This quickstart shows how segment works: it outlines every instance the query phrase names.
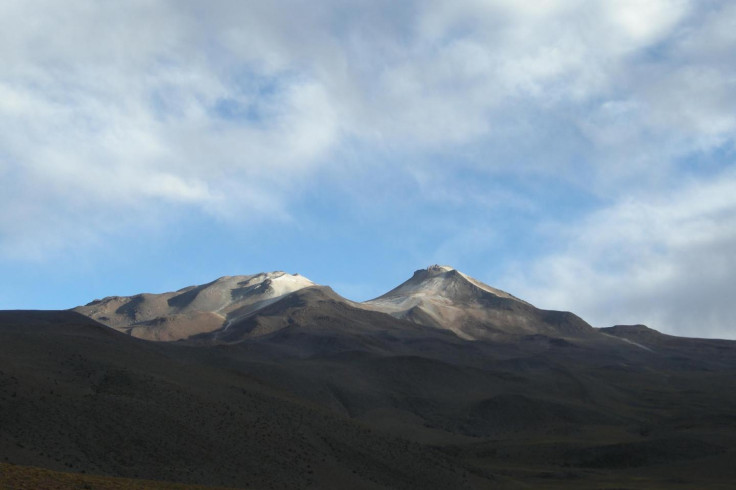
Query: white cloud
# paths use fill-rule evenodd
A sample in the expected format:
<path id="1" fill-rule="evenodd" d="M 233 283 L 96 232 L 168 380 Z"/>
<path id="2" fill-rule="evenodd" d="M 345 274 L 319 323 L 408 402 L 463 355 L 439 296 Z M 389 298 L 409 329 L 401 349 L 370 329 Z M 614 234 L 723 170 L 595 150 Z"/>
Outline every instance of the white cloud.
<path id="1" fill-rule="evenodd" d="M 4 5 L 0 43 L 4 61 L 0 76 L 0 157 L 6 185 L 26 190 L 0 195 L 0 204 L 4 209 L 1 251 L 12 256 L 40 255 L 45 243 L 51 251 L 65 243 L 77 247 L 80 237 L 103 233 L 99 223 L 113 220 L 123 212 L 152 215 L 150 208 L 170 204 L 195 206 L 220 216 L 238 216 L 238 220 L 261 220 L 264 214 L 285 216 L 290 182 L 314 166 L 334 144 L 337 133 L 336 116 L 323 85 L 310 80 L 309 73 L 291 75 L 269 69 L 252 68 L 252 76 L 265 86 L 248 86 L 252 79 L 238 80 L 237 73 L 250 68 L 248 62 L 261 58 L 227 53 L 217 40 L 218 32 L 202 30 L 195 11 L 175 8 L 163 2 L 127 4 L 123 10 L 106 4 L 75 2 L 62 6 L 53 2 L 11 2 Z M 220 104 L 242 104 L 245 114 L 226 114 L 217 110 Z M 42 239 L 45 229 L 50 239 Z"/>
<path id="2" fill-rule="evenodd" d="M 636 198 L 625 198 L 609 207 L 593 213 L 580 223 L 550 226 L 542 232 L 553 250 L 531 264 L 519 265 L 506 279 L 518 293 L 542 307 L 573 310 L 598 326 L 628 323 L 643 323 L 668 333 L 693 336 L 701 335 L 736 338 L 736 313 L 733 309 L 731 294 L 736 288 L 736 279 L 730 272 L 736 268 L 736 173 L 729 171 L 707 180 L 695 181 L 667 192 Z"/>
<path id="3" fill-rule="evenodd" d="M 691 2 L 687 0 L 652 0 L 644 2 L 633 0 L 621 0 L 614 2 L 600 2 L 604 17 L 609 18 L 612 23 L 622 28 L 623 34 L 631 40 L 634 49 L 644 44 L 653 42 L 665 35 L 680 21 L 687 12 Z"/>
<path id="4" fill-rule="evenodd" d="M 681 167 L 702 168 L 715 152 L 735 146 L 736 6 L 724 1 L 701 3 L 682 0 L 413 1 L 271 2 L 132 1 L 122 5 L 88 1 L 12 0 L 0 3 L 0 208 L 0 257 L 42 257 L 64 248 L 97 243 L 157 221 L 164 224 L 178 214 L 201 213 L 242 226 L 264 219 L 287 221 L 302 192 L 314 190 L 311 176 L 333 172 L 336 188 L 353 175 L 350 165 L 338 159 L 353 146 L 377 153 L 393 152 L 400 179 L 433 174 L 447 186 L 443 196 L 463 196 L 476 201 L 504 199 L 532 206 L 533 196 L 469 194 L 452 174 L 462 165 L 479 175 L 526 175 L 583 190 L 615 204 L 595 215 L 629 237 L 626 242 L 589 222 L 571 228 L 596 232 L 598 239 L 565 235 L 574 251 L 542 262 L 563 285 L 572 280 L 566 268 L 609 291 L 623 283 L 622 269 L 633 278 L 627 289 L 645 297 L 673 277 L 709 269 L 703 261 L 730 238 L 712 229 L 723 227 L 724 220 L 686 212 L 673 204 L 707 202 L 681 173 Z M 364 179 L 354 194 L 392 198 L 380 188 L 386 179 Z M 591 311 L 603 311 L 592 287 L 582 293 Z M 688 190 L 658 204 L 646 195 L 666 196 L 669 189 Z M 716 271 L 701 280 L 703 288 L 721 285 Z M 359 165 L 385 171 L 390 165 L 362 158 Z M 705 243 L 678 244 L 684 229 Z M 563 301 L 571 297 L 572 283 L 558 287 Z M 448 241 L 447 254 L 463 248 Z M 634 248 L 630 243 L 638 234 L 645 234 Z M 554 300 L 552 284 L 543 297 Z M 552 205 L 545 219 L 556 219 Z M 659 239 L 646 235 L 657 228 Z"/>

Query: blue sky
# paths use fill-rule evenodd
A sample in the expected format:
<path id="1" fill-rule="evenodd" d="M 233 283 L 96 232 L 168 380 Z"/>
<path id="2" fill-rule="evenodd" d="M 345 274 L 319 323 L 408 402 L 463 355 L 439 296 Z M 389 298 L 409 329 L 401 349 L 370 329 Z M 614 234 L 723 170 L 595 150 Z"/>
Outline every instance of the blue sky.
<path id="1" fill-rule="evenodd" d="M 108 295 L 169 291 L 222 276 L 276 270 L 298 272 L 354 300 L 370 299 L 390 289 L 420 268 L 435 263 L 447 264 L 542 307 L 574 311 L 596 326 L 638 322 L 677 335 L 736 338 L 736 314 L 732 306 L 736 281 L 736 3 L 724 1 L 652 0 L 506 0 L 202 2 L 198 0 L 110 2 L 9 0 L 0 7 L 0 308 L 68 308 Z"/>

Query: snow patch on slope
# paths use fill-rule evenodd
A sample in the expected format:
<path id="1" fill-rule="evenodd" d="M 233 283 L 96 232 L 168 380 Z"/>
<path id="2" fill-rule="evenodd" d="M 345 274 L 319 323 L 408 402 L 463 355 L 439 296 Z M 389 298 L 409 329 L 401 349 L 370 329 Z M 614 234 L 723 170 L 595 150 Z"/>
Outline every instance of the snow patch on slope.
<path id="1" fill-rule="evenodd" d="M 174 292 L 158 294 L 141 294 L 130 297 L 110 297 L 95 301 L 85 306 L 74 308 L 78 312 L 116 329 L 138 337 L 160 340 L 176 340 L 220 328 L 249 315 L 291 293 L 307 287 L 316 286 L 314 282 L 298 274 L 289 274 L 282 271 L 249 275 L 225 276 L 204 285 L 187 287 Z"/>
<path id="2" fill-rule="evenodd" d="M 644 345 L 626 338 L 603 333 L 603 335 L 605 335 L 608 337 L 616 339 L 650 352 L 655 352 L 654 350 Z"/>
<path id="3" fill-rule="evenodd" d="M 461 276 L 470 282 L 477 287 L 496 296 L 514 300 L 527 303 L 506 292 L 492 287 L 485 284 L 480 281 L 459 271 L 457 271 Z"/>

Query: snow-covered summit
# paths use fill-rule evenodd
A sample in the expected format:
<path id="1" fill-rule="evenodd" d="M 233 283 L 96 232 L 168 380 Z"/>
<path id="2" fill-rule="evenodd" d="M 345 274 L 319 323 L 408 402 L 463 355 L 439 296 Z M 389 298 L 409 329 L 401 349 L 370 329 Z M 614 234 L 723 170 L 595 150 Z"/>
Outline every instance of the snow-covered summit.
<path id="1" fill-rule="evenodd" d="M 425 270 L 431 273 L 438 273 L 447 272 L 455 270 L 453 267 L 446 265 L 442 265 L 434 264 L 436 265 L 431 265 L 426 268 Z"/>
<path id="2" fill-rule="evenodd" d="M 276 271 L 249 275 L 224 276 L 204 285 L 186 287 L 177 291 L 159 294 L 140 294 L 128 297 L 113 296 L 92 302 L 75 310 L 102 323 L 137 337 L 159 340 L 174 340 L 222 328 L 230 322 L 246 317 L 289 294 L 317 284 L 302 275 Z"/>

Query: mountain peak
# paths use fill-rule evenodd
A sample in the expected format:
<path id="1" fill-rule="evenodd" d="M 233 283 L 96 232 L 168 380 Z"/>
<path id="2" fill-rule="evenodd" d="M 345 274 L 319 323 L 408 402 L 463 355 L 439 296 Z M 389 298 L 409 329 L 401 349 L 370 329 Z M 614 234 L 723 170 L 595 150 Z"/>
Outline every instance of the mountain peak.
<path id="1" fill-rule="evenodd" d="M 434 264 L 429 266 L 425 269 L 421 269 L 417 272 L 425 271 L 432 273 L 440 273 L 454 271 L 457 270 L 451 266 L 445 265 Z"/>
<path id="2" fill-rule="evenodd" d="M 391 304 L 422 301 L 439 301 L 447 304 L 451 303 L 460 306 L 473 302 L 478 298 L 489 294 L 498 297 L 514 300 L 522 302 L 508 293 L 487 285 L 465 274 L 450 266 L 444 265 L 432 265 L 424 269 L 416 270 L 411 278 L 387 293 L 364 304 L 371 305 Z"/>
<path id="3" fill-rule="evenodd" d="M 173 292 L 158 294 L 140 294 L 128 297 L 108 297 L 74 309 L 79 313 L 132 336 L 153 340 L 176 340 L 211 334 L 217 337 L 234 325 L 240 325 L 278 302 L 278 308 L 302 306 L 314 302 L 316 284 L 303 276 L 277 271 L 246 275 L 224 276 L 206 284 L 186 287 Z M 580 319 L 541 310 L 505 292 L 487 285 L 447 265 L 432 265 L 414 272 L 411 278 L 382 296 L 360 304 L 351 302 L 332 293 L 332 300 L 356 309 L 377 311 L 424 326 L 449 330 L 467 340 L 491 339 L 504 335 L 548 334 L 552 335 L 577 334 L 591 328 Z M 293 298 L 284 303 L 287 297 Z"/>
<path id="4" fill-rule="evenodd" d="M 501 290 L 492 287 L 449 266 L 433 265 L 425 269 L 417 270 L 411 278 L 387 293 L 375 299 L 362 303 L 363 308 L 379 311 L 426 326 L 450 330 L 460 337 L 469 340 L 492 339 L 505 335 L 526 335 L 539 334 L 559 336 L 569 335 L 574 336 L 588 334 L 592 328 L 576 316 L 567 313 L 542 310 Z"/>
<path id="5" fill-rule="evenodd" d="M 129 297 L 110 297 L 95 301 L 75 310 L 106 325 L 134 336 L 156 340 L 176 340 L 222 328 L 229 323 L 249 315 L 287 295 L 305 288 L 316 286 L 314 282 L 298 274 L 291 274 L 281 271 L 275 271 L 246 275 L 224 276 L 203 285 L 187 287 L 174 292 L 155 294 L 140 294 Z"/>

